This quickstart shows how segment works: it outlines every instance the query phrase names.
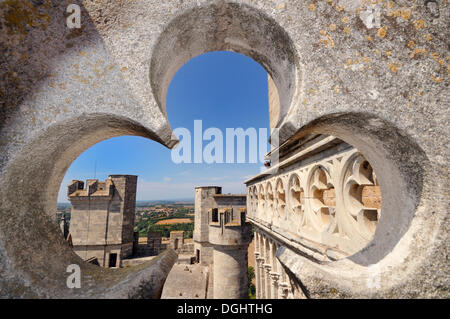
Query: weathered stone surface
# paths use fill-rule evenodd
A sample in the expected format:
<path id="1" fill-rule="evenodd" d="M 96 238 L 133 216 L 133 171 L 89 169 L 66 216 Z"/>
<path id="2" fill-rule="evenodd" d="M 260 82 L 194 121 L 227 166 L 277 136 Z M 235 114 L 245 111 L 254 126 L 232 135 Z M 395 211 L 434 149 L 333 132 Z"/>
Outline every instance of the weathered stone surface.
<path id="1" fill-rule="evenodd" d="M 194 235 L 196 260 L 202 265 L 209 266 L 210 275 L 206 297 L 218 299 L 248 299 L 248 246 L 251 241 L 251 225 L 245 222 L 246 216 L 246 194 L 222 194 L 222 188 L 215 186 L 200 186 L 195 188 L 195 219 L 198 223 L 194 231 Z"/>
<path id="2" fill-rule="evenodd" d="M 383 216 L 390 216 L 380 220 L 380 229 L 371 245 L 356 255 L 316 269 L 298 256 L 280 251 L 279 260 L 307 287 L 313 297 L 349 296 L 414 297 L 449 297 L 448 259 L 448 160 L 449 156 L 448 111 L 448 41 L 446 36 L 449 8 L 446 2 L 379 1 L 380 17 L 379 26 L 368 3 L 358 0 L 321 1 L 160 1 L 146 0 L 124 1 L 69 1 L 82 7 L 82 29 L 70 31 L 65 24 L 66 1 L 37 2 L 6 0 L 0 3 L 1 44 L 0 123 L 0 295 L 10 297 L 38 297 L 105 296 L 112 290 L 101 284 L 107 270 L 98 272 L 88 265 L 83 266 L 86 286 L 78 291 L 69 291 L 65 285 L 67 264 L 81 262 L 64 242 L 52 218 L 59 186 L 68 167 L 79 154 L 101 140 L 120 135 L 137 135 L 152 139 L 170 147 L 175 144 L 165 112 L 165 95 L 171 77 L 182 64 L 195 55 L 214 50 L 231 50 L 248 55 L 263 65 L 271 75 L 280 95 L 280 109 L 278 125 L 282 142 L 294 134 L 319 133 L 333 135 L 358 148 L 367 158 L 377 172 L 383 196 Z M 127 286 L 128 297 L 151 296 L 141 291 L 131 292 L 153 268 L 129 273 L 129 269 L 117 272 L 112 284 Z M 366 271 L 370 264 L 380 264 L 382 271 L 382 289 L 369 293 L 360 290 L 358 273 Z"/>
<path id="3" fill-rule="evenodd" d="M 100 266 L 107 267 L 120 267 L 122 259 L 134 254 L 133 246 L 137 176 L 127 175 L 110 175 L 106 182 L 100 182 L 96 179 L 87 180 L 85 189 L 83 189 L 84 182 L 74 180 L 68 187 L 68 198 L 72 204 L 70 230 L 70 240 L 74 250 L 84 261 L 95 257 Z"/>
<path id="4" fill-rule="evenodd" d="M 182 264 L 175 264 L 168 276 L 162 292 L 161 299 L 206 299 L 207 295 L 208 281 L 211 280 L 211 275 L 208 267 L 197 264 L 192 265 Z"/>

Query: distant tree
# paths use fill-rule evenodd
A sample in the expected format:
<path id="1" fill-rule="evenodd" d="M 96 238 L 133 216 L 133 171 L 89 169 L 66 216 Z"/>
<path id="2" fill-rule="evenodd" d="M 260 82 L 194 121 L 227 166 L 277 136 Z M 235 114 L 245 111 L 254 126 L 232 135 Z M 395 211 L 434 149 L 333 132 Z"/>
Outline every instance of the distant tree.
<path id="1" fill-rule="evenodd" d="M 255 299 L 256 297 L 256 288 L 252 281 L 255 277 L 254 268 L 251 266 L 249 266 L 248 269 L 248 289 L 249 299 Z"/>
<path id="2" fill-rule="evenodd" d="M 169 237 L 171 231 L 183 231 L 185 232 L 184 237 L 187 238 L 192 238 L 193 235 L 194 225 L 193 223 L 178 223 L 180 224 L 162 225 L 150 224 L 148 227 L 148 231 L 153 232 L 161 232 L 162 236 L 165 237 Z"/>

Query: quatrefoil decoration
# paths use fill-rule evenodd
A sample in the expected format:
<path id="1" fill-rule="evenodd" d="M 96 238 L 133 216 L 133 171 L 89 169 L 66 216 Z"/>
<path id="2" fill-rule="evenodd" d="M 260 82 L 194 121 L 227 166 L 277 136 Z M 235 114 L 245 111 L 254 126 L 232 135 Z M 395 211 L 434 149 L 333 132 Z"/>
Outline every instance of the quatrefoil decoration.
<path id="1" fill-rule="evenodd" d="M 258 193 L 258 214 L 261 219 L 264 215 L 265 211 L 265 193 L 264 186 L 262 185 L 260 185 Z"/>
<path id="2" fill-rule="evenodd" d="M 278 213 L 278 216 L 282 218 L 285 216 L 286 200 L 286 196 L 284 187 L 283 183 L 281 179 L 278 179 L 276 184 L 275 191 L 275 203 L 276 209 Z"/>
<path id="3" fill-rule="evenodd" d="M 267 211 L 269 212 L 273 212 L 274 206 L 274 195 L 272 187 L 272 185 L 269 181 L 267 184 L 267 191 L 266 189 L 267 197 Z"/>
<path id="4" fill-rule="evenodd" d="M 311 219 L 314 226 L 320 231 L 325 231 L 328 233 L 338 233 L 338 224 L 336 218 L 336 198 L 334 186 L 331 183 L 331 179 L 329 174 L 324 167 L 320 166 L 315 168 L 311 176 L 309 187 L 310 201 L 312 210 Z"/>
<path id="5" fill-rule="evenodd" d="M 305 212 L 304 214 L 305 208 L 304 206 L 305 202 L 305 194 L 303 188 L 301 187 L 300 180 L 297 174 L 293 174 L 290 179 L 289 188 L 289 199 L 290 209 L 295 221 L 298 222 L 299 229 L 306 225 Z"/>
<path id="6" fill-rule="evenodd" d="M 351 158 L 344 176 L 343 194 L 344 204 L 344 210 L 347 215 L 347 219 L 351 222 L 351 224 L 366 241 L 370 241 L 374 234 L 380 218 L 382 203 L 380 187 L 375 174 L 370 164 L 361 154 L 358 154 Z"/>

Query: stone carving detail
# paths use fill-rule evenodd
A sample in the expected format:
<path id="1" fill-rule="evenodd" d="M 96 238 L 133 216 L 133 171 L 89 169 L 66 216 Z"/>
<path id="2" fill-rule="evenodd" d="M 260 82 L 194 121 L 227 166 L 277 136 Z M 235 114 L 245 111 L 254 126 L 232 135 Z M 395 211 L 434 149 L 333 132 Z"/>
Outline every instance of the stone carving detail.
<path id="1" fill-rule="evenodd" d="M 284 269 L 276 256 L 277 251 L 281 244 L 275 240 L 272 240 L 269 234 L 256 230 L 254 234 L 255 244 L 255 253 L 254 253 L 256 269 L 255 268 L 256 295 L 258 299 L 285 299 L 292 298 L 292 294 L 293 288 Z"/>
<path id="2" fill-rule="evenodd" d="M 377 181 L 376 176 L 372 168 L 362 155 L 356 154 L 350 158 L 345 166 L 342 189 L 343 193 L 343 201 L 344 207 L 343 211 L 345 220 L 345 233 L 352 239 L 362 241 L 369 241 L 373 236 L 380 217 L 381 205 L 381 196 L 380 187 Z"/>
<path id="3" fill-rule="evenodd" d="M 297 174 L 293 173 L 290 178 L 289 183 L 289 208 L 291 212 L 290 217 L 290 221 L 298 223 L 298 227 L 301 228 L 305 226 L 306 222 L 305 211 L 304 207 L 305 203 L 305 192 L 301 186 L 299 177 Z"/>
<path id="4" fill-rule="evenodd" d="M 286 202 L 286 197 L 285 190 L 283 185 L 283 181 L 279 178 L 276 183 L 275 194 L 275 204 L 276 210 L 278 213 L 278 217 L 283 218 L 284 218 L 285 214 Z"/>
<path id="5" fill-rule="evenodd" d="M 256 211 L 257 210 L 258 200 L 258 195 L 256 187 L 251 187 L 249 192 L 248 203 L 248 204 L 250 208 L 250 212 L 248 213 L 252 213 Z"/>
<path id="6" fill-rule="evenodd" d="M 356 149 L 352 148 L 343 152 L 326 157 L 309 165 L 302 166 L 296 165 L 274 176 L 269 176 L 247 187 L 250 194 L 258 189 L 258 196 L 254 196 L 256 203 L 249 206 L 252 210 L 251 215 L 255 220 L 275 225 L 282 236 L 284 231 L 291 234 L 328 247 L 337 253 L 331 258 L 337 258 L 350 255 L 365 247 L 373 237 L 380 217 L 382 203 L 380 187 L 377 181 L 376 176 L 369 162 Z"/>
<path id="7" fill-rule="evenodd" d="M 307 212 L 307 223 L 320 232 L 325 231 L 329 233 L 335 233 L 337 230 L 337 223 L 335 213 L 336 199 L 334 187 L 331 183 L 331 178 L 327 170 L 322 166 L 318 166 L 312 170 L 312 173 L 309 178 L 308 188 L 309 196 L 308 204 L 310 209 Z"/>
<path id="8" fill-rule="evenodd" d="M 258 214 L 254 214 L 257 216 L 264 216 L 265 214 L 265 190 L 263 184 L 259 185 L 258 196 Z"/>
<path id="9" fill-rule="evenodd" d="M 266 196 L 267 194 L 266 201 L 266 216 L 272 218 L 274 214 L 274 195 L 271 182 L 268 182 L 266 188 Z"/>

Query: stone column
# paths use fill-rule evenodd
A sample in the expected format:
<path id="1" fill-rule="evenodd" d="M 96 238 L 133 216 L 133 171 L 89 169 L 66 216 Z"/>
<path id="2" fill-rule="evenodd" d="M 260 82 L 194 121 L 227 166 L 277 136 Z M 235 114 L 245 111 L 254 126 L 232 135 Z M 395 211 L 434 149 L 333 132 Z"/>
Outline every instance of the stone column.
<path id="1" fill-rule="evenodd" d="M 259 298 L 261 299 L 265 299 L 265 281 L 264 262 L 264 258 L 258 258 L 258 264 L 260 280 L 259 283 Z"/>
<path id="2" fill-rule="evenodd" d="M 259 252 L 255 252 L 254 254 L 255 260 L 255 283 L 256 291 L 255 295 L 256 299 L 260 299 L 259 293 L 260 287 L 260 271 L 258 263 L 259 256 Z"/>
<path id="3" fill-rule="evenodd" d="M 270 274 L 271 278 L 271 298 L 273 299 L 277 299 L 279 298 L 278 289 L 278 283 L 280 275 L 279 274 L 275 272 L 271 272 Z"/>
<path id="4" fill-rule="evenodd" d="M 282 288 L 283 290 L 282 285 L 282 284 L 280 281 L 278 284 L 278 299 L 284 299 L 283 296 L 282 291 L 283 293 Z"/>
<path id="5" fill-rule="evenodd" d="M 279 285 L 280 300 L 281 299 L 287 299 L 288 296 L 289 286 L 287 282 L 281 282 Z"/>
<path id="6" fill-rule="evenodd" d="M 270 293 L 271 291 L 271 280 L 270 276 L 271 266 L 270 264 L 264 264 L 265 276 L 265 299 L 270 299 L 272 298 Z"/>

